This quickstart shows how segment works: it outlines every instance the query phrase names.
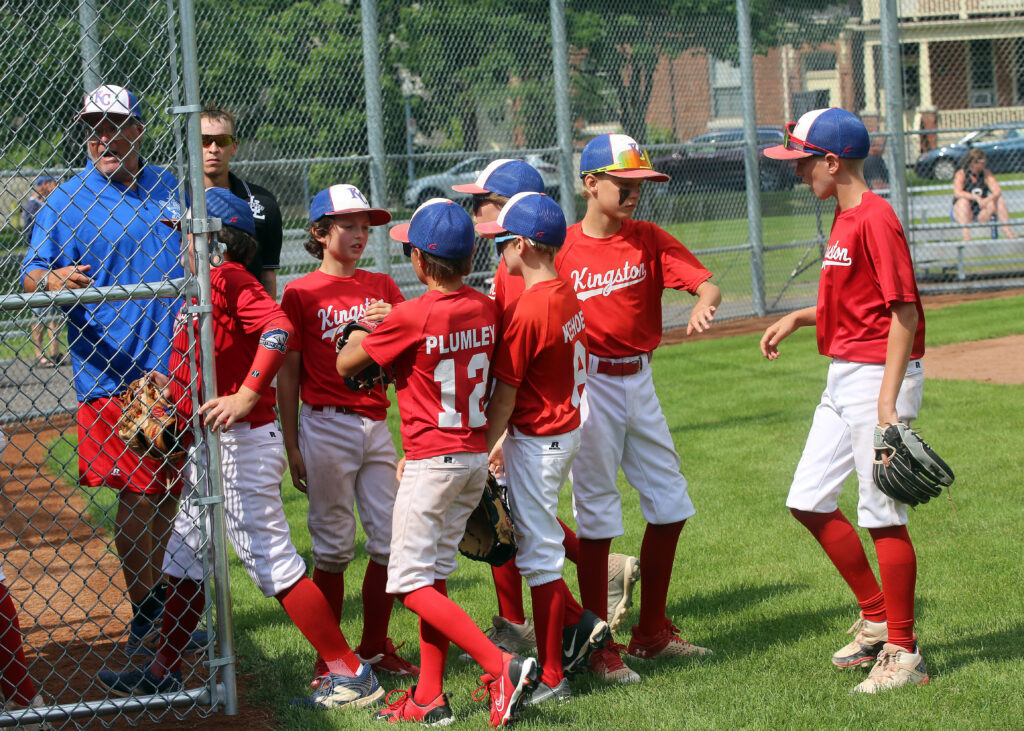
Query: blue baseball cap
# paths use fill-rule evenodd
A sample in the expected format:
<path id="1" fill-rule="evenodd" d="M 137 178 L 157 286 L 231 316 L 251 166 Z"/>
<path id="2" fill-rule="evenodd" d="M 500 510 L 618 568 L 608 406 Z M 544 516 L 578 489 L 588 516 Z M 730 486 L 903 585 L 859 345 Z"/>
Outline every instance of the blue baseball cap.
<path id="1" fill-rule="evenodd" d="M 514 159 L 497 159 L 488 164 L 479 175 L 474 183 L 453 185 L 452 189 L 458 192 L 476 195 L 485 195 L 491 193 L 511 197 L 518 193 L 528 191 L 543 193 L 546 187 L 539 172 L 525 161 Z"/>
<path id="2" fill-rule="evenodd" d="M 770 158 L 784 160 L 801 158 L 832 153 L 841 158 L 862 159 L 868 156 L 870 148 L 870 138 L 866 127 L 858 117 L 850 112 L 837 107 L 809 111 L 801 116 L 797 122 L 786 124 L 783 144 L 766 148 L 763 154 Z"/>
<path id="3" fill-rule="evenodd" d="M 254 218 L 248 202 L 236 196 L 226 189 L 217 187 L 206 188 L 206 200 L 207 216 L 221 219 L 222 225 L 237 228 L 251 235 L 255 234 Z"/>
<path id="4" fill-rule="evenodd" d="M 634 179 L 647 179 L 657 182 L 665 182 L 671 179 L 669 175 L 655 171 L 647 152 L 642 150 L 634 139 L 624 134 L 604 134 L 588 142 L 581 155 L 580 170 L 580 179 L 589 174 L 606 173 L 615 177 Z"/>
<path id="5" fill-rule="evenodd" d="M 113 116 L 132 117 L 141 123 L 142 119 L 141 104 L 136 96 L 123 87 L 109 84 L 104 84 L 86 94 L 83 106 L 78 115 L 80 119 L 107 115 Z"/>
<path id="6" fill-rule="evenodd" d="M 55 182 L 55 178 L 53 176 L 46 174 L 42 174 L 36 177 L 33 185 L 37 187 L 44 183 L 51 182 Z"/>
<path id="7" fill-rule="evenodd" d="M 412 253 L 409 245 L 436 256 L 448 259 L 461 259 L 471 256 L 474 250 L 475 236 L 471 217 L 463 207 L 448 199 L 442 198 L 433 198 L 420 205 L 414 213 L 410 222 L 394 226 L 389 232 L 391 238 L 406 245 L 404 249 L 407 256 Z"/>
<path id="8" fill-rule="evenodd" d="M 545 194 L 533 192 L 523 192 L 515 195 L 503 206 L 495 221 L 478 225 L 475 230 L 481 235 L 488 238 L 497 236 L 505 232 L 525 237 L 552 247 L 562 247 L 566 233 L 566 222 L 562 210 L 554 200 Z"/>
<path id="9" fill-rule="evenodd" d="M 392 218 L 391 214 L 385 209 L 371 207 L 367 199 L 356 186 L 348 184 L 337 184 L 319 192 L 314 196 L 310 207 L 309 220 L 313 222 L 327 215 L 336 215 L 356 213 L 368 213 L 371 225 L 377 226 L 387 224 Z"/>

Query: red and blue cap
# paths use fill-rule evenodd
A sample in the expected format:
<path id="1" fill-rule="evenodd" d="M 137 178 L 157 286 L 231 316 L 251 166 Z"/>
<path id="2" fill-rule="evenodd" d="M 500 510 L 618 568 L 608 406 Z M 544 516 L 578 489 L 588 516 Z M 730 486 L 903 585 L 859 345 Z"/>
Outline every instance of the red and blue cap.
<path id="1" fill-rule="evenodd" d="M 411 254 L 410 246 L 417 248 L 424 252 L 446 259 L 461 259 L 471 256 L 474 250 L 475 236 L 471 217 L 462 206 L 448 199 L 442 198 L 433 198 L 420 205 L 413 214 L 410 222 L 394 226 L 389 232 L 391 238 L 404 244 L 404 250 L 407 257 Z"/>
<path id="2" fill-rule="evenodd" d="M 545 194 L 533 192 L 523 192 L 515 195 L 503 206 L 495 221 L 477 225 L 476 230 L 481 236 L 489 238 L 498 236 L 506 232 L 531 239 L 539 243 L 558 248 L 563 245 L 566 233 L 566 222 L 562 210 L 554 200 Z"/>
<path id="3" fill-rule="evenodd" d="M 604 134 L 588 142 L 581 155 L 580 170 L 580 179 L 589 174 L 605 173 L 617 177 L 635 179 L 647 179 L 657 182 L 665 182 L 671 179 L 669 175 L 654 170 L 648 153 L 640 148 L 635 139 L 623 134 Z"/>
<path id="4" fill-rule="evenodd" d="M 220 218 L 222 226 L 231 226 L 239 229 L 251 235 L 255 234 L 254 218 L 248 202 L 235 195 L 225 188 L 211 187 L 206 190 L 206 212 L 208 217 Z"/>
<path id="5" fill-rule="evenodd" d="M 497 159 L 488 164 L 479 175 L 474 183 L 453 185 L 452 189 L 458 192 L 476 195 L 496 194 L 507 197 L 511 197 L 518 193 L 527 191 L 543 193 L 546 187 L 539 172 L 525 161 L 514 159 Z"/>
<path id="6" fill-rule="evenodd" d="M 141 104 L 137 97 L 125 88 L 117 85 L 103 84 L 85 95 L 83 106 L 78 115 L 79 119 L 93 118 L 103 116 L 111 116 L 130 117 L 142 122 Z"/>
<path id="7" fill-rule="evenodd" d="M 783 144 L 764 149 L 765 157 L 783 160 L 803 158 L 818 155 L 834 154 L 839 158 L 862 159 L 868 156 L 870 148 L 870 138 L 866 127 L 858 117 L 850 112 L 837 107 L 808 111 L 797 122 L 786 124 Z"/>
<path id="8" fill-rule="evenodd" d="M 310 206 L 309 221 L 314 222 L 324 216 L 358 213 L 368 213 L 371 225 L 376 226 L 387 224 L 392 218 L 391 214 L 385 209 L 371 207 L 367 199 L 356 186 L 348 184 L 336 184 L 316 194 L 313 199 Z"/>

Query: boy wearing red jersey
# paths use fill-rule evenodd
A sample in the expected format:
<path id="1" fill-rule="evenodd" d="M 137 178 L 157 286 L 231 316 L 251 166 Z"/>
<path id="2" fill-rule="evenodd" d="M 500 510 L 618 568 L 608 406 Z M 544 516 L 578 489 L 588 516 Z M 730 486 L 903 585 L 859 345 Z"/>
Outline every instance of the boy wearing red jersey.
<path id="1" fill-rule="evenodd" d="M 817 305 L 788 314 L 768 328 L 761 339 L 761 353 L 770 360 L 779 357 L 778 344 L 800 326 L 816 326 L 819 352 L 832 358 L 827 379 L 786 503 L 795 517 L 812 532 L 853 592 L 861 609 L 853 641 L 833 655 L 832 661 L 839 669 L 874 665 L 867 679 L 855 687 L 854 692 L 873 693 L 902 685 L 927 683 L 928 675 L 913 632 L 916 557 L 906 526 L 908 508 L 879 492 L 872 479 L 874 425 L 912 421 L 918 414 L 922 400 L 925 321 L 908 246 L 901 225 L 889 203 L 868 189 L 862 168 L 870 147 L 868 132 L 859 118 L 843 109 L 812 110 L 788 126 L 784 144 L 764 151 L 775 159 L 798 159 L 797 172 L 818 199 L 837 198 L 836 213 L 822 267 Z M 856 470 L 858 481 L 858 523 L 869 530 L 877 552 L 881 589 L 857 533 L 838 507 L 838 498 L 846 478 Z"/>
<path id="2" fill-rule="evenodd" d="M 466 651 L 486 670 L 481 681 L 491 699 L 490 720 L 495 727 L 516 719 L 525 694 L 536 682 L 539 671 L 535 660 L 504 652 L 485 636 L 461 607 L 447 597 L 446 580 L 456 567 L 456 551 L 468 518 L 482 494 L 487 469 L 485 399 L 497 325 L 496 307 L 488 298 L 462 283 L 470 268 L 475 239 L 471 219 L 461 207 L 447 199 L 431 199 L 417 209 L 410 223 L 392 228 L 391 237 L 402 242 L 419 280 L 428 286 L 424 296 L 397 305 L 370 335 L 355 333 L 336 360 L 340 375 L 353 376 L 372 363 L 393 368 L 405 456 L 394 513 L 387 589 L 420 617 L 421 671 L 418 682 L 377 715 L 390 723 L 410 720 L 440 724 L 451 723 L 452 713 L 443 686 L 443 674 L 450 640 Z"/>
<path id="3" fill-rule="evenodd" d="M 538 655 L 543 670 L 542 681 L 529 700 L 532 705 L 552 699 L 567 701 L 572 695 L 564 673 L 586 666 L 591 653 L 607 644 L 612 636 L 607 623 L 578 605 L 562 578 L 565 551 L 563 547 L 564 532 L 557 518 L 558 496 L 580 445 L 579 407 L 586 380 L 587 344 L 583 314 L 570 284 L 558 278 L 552 261 L 565 239 L 565 219 L 559 206 L 545 194 L 521 193 L 511 197 L 494 222 L 476 226 L 482 236 L 502 238 L 495 242 L 510 275 L 523 279 L 526 291 L 503 314 L 502 338 L 496 351 L 493 371 L 495 386 L 487 408 L 488 438 L 492 469 L 506 472 L 519 541 L 516 565 L 531 589 L 538 640 Z"/>
<path id="4" fill-rule="evenodd" d="M 581 404 L 582 443 L 571 473 L 580 542 L 579 583 L 583 606 L 602 616 L 606 610 L 608 584 L 605 573 L 612 538 L 623 534 L 621 499 L 616 483 L 619 466 L 640 497 L 641 511 L 647 525 L 640 556 L 642 581 L 639 623 L 633 629 L 627 654 L 638 659 L 708 654 L 708 650 L 683 641 L 666 613 L 667 597 L 678 539 L 684 522 L 695 513 L 680 466 L 680 460 L 659 403 L 650 371 L 651 355 L 662 339 L 661 299 L 664 288 L 680 289 L 697 296 L 686 333 L 706 331 L 722 298 L 718 287 L 709 281 L 711 274 L 683 245 L 655 224 L 632 220 L 643 180 L 664 181 L 669 177 L 653 170 L 647 155 L 626 135 L 603 135 L 589 142 L 582 153 L 580 172 L 588 207 L 582 221 L 568 229 L 565 243 L 554 262 L 559 275 L 573 286 L 586 320 L 589 345 L 587 384 Z M 641 679 L 621 660 L 622 646 L 614 643 L 591 656 L 591 671 L 605 679 L 625 683 Z"/>
<path id="5" fill-rule="evenodd" d="M 353 185 L 335 185 L 318 193 L 311 202 L 308 252 L 323 262 L 319 269 L 286 285 L 281 306 L 296 327 L 277 380 L 281 420 L 293 485 L 309 497 L 308 522 L 314 560 L 313 580 L 330 603 L 336 622 L 340 624 L 344 595 L 344 570 L 353 559 L 356 530 L 355 503 L 367 537 L 365 549 L 370 559 L 362 582 L 363 634 L 356 656 L 374 667 L 375 672 L 401 676 L 417 675 L 419 669 L 396 654 L 394 644 L 387 635 L 394 597 L 386 592 L 387 568 L 391 537 L 391 518 L 398 486 L 396 476 L 397 454 L 385 419 L 389 403 L 383 386 L 357 391 L 349 389 L 335 371 L 335 342 L 348 321 L 364 319 L 378 321 L 405 298 L 389 275 L 357 269 L 357 262 L 364 254 L 371 226 L 387 225 L 392 216 L 385 210 L 371 207 L 363 194 Z M 323 674 L 323 658 L 317 658 L 314 678 Z"/>
<path id="6" fill-rule="evenodd" d="M 358 661 L 344 638 L 320 589 L 305 576 L 305 565 L 291 541 L 278 486 L 286 466 L 282 440 L 274 412 L 274 390 L 270 383 L 282 364 L 293 327 L 287 316 L 244 266 L 256 250 L 254 219 L 247 203 L 224 189 L 212 188 L 206 192 L 207 214 L 223 221 L 218 237 L 226 247 L 223 264 L 211 270 L 211 291 L 217 389 L 220 395 L 199 407 L 205 424 L 221 432 L 221 455 L 227 535 L 245 569 L 266 597 L 274 597 L 326 662 L 326 671 L 316 680 L 314 694 L 300 703 L 320 708 L 358 707 L 376 702 L 384 695 L 369 664 Z M 203 445 L 193 445 L 185 471 L 186 490 L 166 551 L 163 568 L 169 584 L 158 650 L 148 668 L 98 673 L 99 681 L 116 695 L 171 693 L 182 690 L 181 656 L 204 610 L 202 544 L 210 532 L 201 528 L 207 517 L 200 498 L 206 493 Z M 197 351 L 188 346 L 197 339 L 191 312 L 184 307 L 177 320 L 170 364 L 171 380 L 166 388 L 178 412 L 187 420 L 193 412 L 189 386 L 201 380 Z M 194 273 L 194 252 L 189 234 L 188 260 Z"/>

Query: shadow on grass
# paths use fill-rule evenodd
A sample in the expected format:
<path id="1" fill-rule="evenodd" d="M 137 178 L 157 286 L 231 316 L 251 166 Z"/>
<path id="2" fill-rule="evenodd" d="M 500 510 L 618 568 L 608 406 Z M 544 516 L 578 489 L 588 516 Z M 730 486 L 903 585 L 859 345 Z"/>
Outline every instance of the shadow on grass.
<path id="1" fill-rule="evenodd" d="M 941 667 L 937 668 L 940 672 L 950 672 L 980 662 L 988 663 L 1004 661 L 1019 661 L 1024 654 L 1024 623 L 1019 623 L 1007 629 L 965 636 L 961 636 L 947 642 L 932 643 L 923 640 L 922 648 L 926 655 L 933 653 L 942 656 Z"/>

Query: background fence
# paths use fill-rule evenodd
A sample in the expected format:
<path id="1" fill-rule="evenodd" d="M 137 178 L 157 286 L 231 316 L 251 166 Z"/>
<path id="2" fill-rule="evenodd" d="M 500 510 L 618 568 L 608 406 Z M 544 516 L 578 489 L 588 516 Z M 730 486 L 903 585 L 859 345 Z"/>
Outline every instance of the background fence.
<path id="1" fill-rule="evenodd" d="M 72 122 L 83 92 L 103 82 L 126 85 L 143 99 L 146 119 L 143 155 L 184 179 L 203 153 L 169 109 L 185 103 L 182 63 L 195 54 L 199 99 L 234 111 L 240 146 L 231 170 L 275 193 L 284 217 L 284 241 L 279 286 L 317 265 L 302 247 L 308 202 L 317 191 L 336 182 L 352 182 L 402 220 L 422 201 L 470 180 L 493 158 L 517 156 L 533 163 L 572 221 L 583 211 L 576 172 L 580 148 L 598 132 L 625 131 L 643 144 L 672 182 L 647 187 L 637 216 L 656 221 L 699 255 L 724 293 L 721 316 L 734 318 L 812 303 L 832 210 L 795 183 L 792 167 L 759 157 L 758 150 L 781 141 L 781 125 L 812 109 L 836 104 L 859 113 L 875 134 L 868 176 L 872 186 L 892 199 L 911 239 L 922 289 L 1001 287 L 1024 282 L 1024 243 L 1017 213 L 1024 210 L 1024 0 L 741 0 L 737 4 L 658 0 L 636 3 L 607 0 L 477 0 L 367 1 L 194 0 L 194 26 L 180 19 L 192 14 L 192 2 L 57 0 L 0 7 L 0 89 L 8 122 L 0 138 L 0 263 L 5 299 L 0 327 L 1 423 L 16 436 L 6 461 L 23 465 L 5 484 L 8 574 L 17 576 L 37 553 L 21 501 L 37 483 L 46 486 L 33 503 L 85 504 L 74 489 L 73 443 L 60 416 L 72 409 L 70 365 L 41 368 L 50 338 L 65 349 L 62 307 L 33 314 L 16 296 L 25 238 L 21 212 L 41 174 L 65 181 L 84 166 L 83 136 Z M 93 684 L 69 687 L 55 667 L 77 655 L 66 645 L 88 638 L 75 614 L 43 619 L 49 599 L 41 600 L 29 638 L 32 674 L 57 703 L 103 699 Z M 953 186 L 970 148 L 982 149 L 1001 186 L 1010 225 L 983 219 L 952 220 Z M 418 286 L 379 232 L 366 267 L 389 271 L 410 295 Z M 88 608 L 98 636 L 124 624 L 124 599 L 115 593 L 114 600 Z M 686 323 L 692 298 L 669 291 L 664 295 L 666 328 Z M 98 521 L 82 513 L 51 525 L 86 542 Z M 484 288 L 493 266 L 490 247 L 480 247 L 473 283 Z M 21 585 L 21 597 L 42 596 L 40 585 Z M 31 341 L 37 325 L 44 341 L 38 351 Z M 110 709 L 79 705 L 79 715 Z"/>

